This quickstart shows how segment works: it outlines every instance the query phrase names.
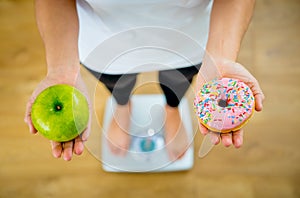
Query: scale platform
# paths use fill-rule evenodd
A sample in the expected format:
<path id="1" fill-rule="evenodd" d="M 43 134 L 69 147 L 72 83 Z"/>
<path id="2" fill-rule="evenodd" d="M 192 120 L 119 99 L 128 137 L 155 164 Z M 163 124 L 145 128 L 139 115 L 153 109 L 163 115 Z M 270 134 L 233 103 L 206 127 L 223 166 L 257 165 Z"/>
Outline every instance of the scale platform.
<path id="1" fill-rule="evenodd" d="M 194 137 L 192 122 L 190 116 L 189 106 L 186 98 L 183 98 L 179 106 L 181 117 L 185 128 L 188 134 L 190 145 L 184 156 L 180 159 L 175 161 L 170 161 L 166 149 L 165 151 L 164 134 L 164 117 L 165 97 L 162 95 L 133 95 L 131 98 L 131 103 L 132 107 L 130 128 L 131 140 L 131 144 L 126 156 L 117 156 L 112 153 L 108 147 L 107 130 L 111 121 L 116 104 L 115 100 L 111 97 L 107 100 L 103 124 L 102 147 L 102 159 L 103 169 L 108 172 L 157 172 L 182 171 L 191 169 L 193 165 L 193 135 Z"/>

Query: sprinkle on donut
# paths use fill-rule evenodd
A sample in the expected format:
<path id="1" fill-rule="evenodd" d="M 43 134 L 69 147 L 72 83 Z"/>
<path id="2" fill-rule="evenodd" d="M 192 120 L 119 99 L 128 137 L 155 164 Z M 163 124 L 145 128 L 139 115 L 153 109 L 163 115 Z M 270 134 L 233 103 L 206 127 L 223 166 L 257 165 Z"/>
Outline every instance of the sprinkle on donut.
<path id="1" fill-rule="evenodd" d="M 241 128 L 253 114 L 254 106 L 254 98 L 251 90 L 245 83 L 241 81 L 236 79 L 226 78 L 216 79 L 212 81 L 205 83 L 202 88 L 197 94 L 194 101 L 194 106 L 196 114 L 201 123 L 209 129 L 213 131 L 225 133 L 228 132 L 235 131 Z"/>

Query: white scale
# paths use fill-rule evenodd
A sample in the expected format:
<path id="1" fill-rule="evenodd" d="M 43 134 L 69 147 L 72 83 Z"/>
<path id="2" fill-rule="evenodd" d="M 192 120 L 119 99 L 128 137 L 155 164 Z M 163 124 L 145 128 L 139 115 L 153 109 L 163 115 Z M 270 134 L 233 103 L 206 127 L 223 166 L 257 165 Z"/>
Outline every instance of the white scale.
<path id="1" fill-rule="evenodd" d="M 108 127 L 112 118 L 116 103 L 112 97 L 109 98 L 106 104 L 103 126 L 102 149 L 102 159 L 103 169 L 108 172 L 151 172 L 174 171 L 182 171 L 191 169 L 193 165 L 193 136 L 194 136 L 191 117 L 190 116 L 189 106 L 186 98 L 183 98 L 179 106 L 181 117 L 189 138 L 190 146 L 182 158 L 173 162 L 169 160 L 167 153 L 164 147 L 164 113 L 165 99 L 163 95 L 133 95 L 131 98 L 131 104 L 132 106 L 130 132 L 131 136 L 131 143 L 130 148 L 126 155 L 127 156 L 120 157 L 113 154 L 108 147 L 107 142 L 109 141 L 106 136 Z"/>

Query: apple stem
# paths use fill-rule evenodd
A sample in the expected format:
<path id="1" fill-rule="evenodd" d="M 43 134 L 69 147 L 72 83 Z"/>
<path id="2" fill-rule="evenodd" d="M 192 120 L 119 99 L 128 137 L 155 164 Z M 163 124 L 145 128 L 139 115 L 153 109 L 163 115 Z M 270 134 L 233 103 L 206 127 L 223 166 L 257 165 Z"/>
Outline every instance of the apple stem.
<path id="1" fill-rule="evenodd" d="M 57 105 L 56 108 L 57 110 L 61 110 L 61 106 Z"/>

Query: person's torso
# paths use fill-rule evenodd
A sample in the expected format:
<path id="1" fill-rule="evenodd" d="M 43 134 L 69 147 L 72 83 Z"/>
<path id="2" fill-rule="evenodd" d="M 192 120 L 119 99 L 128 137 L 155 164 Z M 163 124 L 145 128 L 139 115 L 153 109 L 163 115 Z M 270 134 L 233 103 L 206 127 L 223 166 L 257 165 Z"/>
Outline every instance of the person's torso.
<path id="1" fill-rule="evenodd" d="M 195 52 L 203 51 L 207 40 L 209 19 L 211 4 L 211 0 L 85 0 L 78 0 L 78 9 L 80 24 L 79 51 L 81 60 L 85 65 L 94 70 L 106 73 L 142 72 L 144 71 L 159 70 L 165 68 L 176 68 L 186 66 L 188 61 L 184 63 L 183 59 L 188 59 L 195 56 Z M 168 64 L 172 65 L 166 67 L 157 65 L 165 65 Z M 201 52 L 196 61 L 200 61 Z M 193 48 L 200 48 L 196 50 Z"/>

